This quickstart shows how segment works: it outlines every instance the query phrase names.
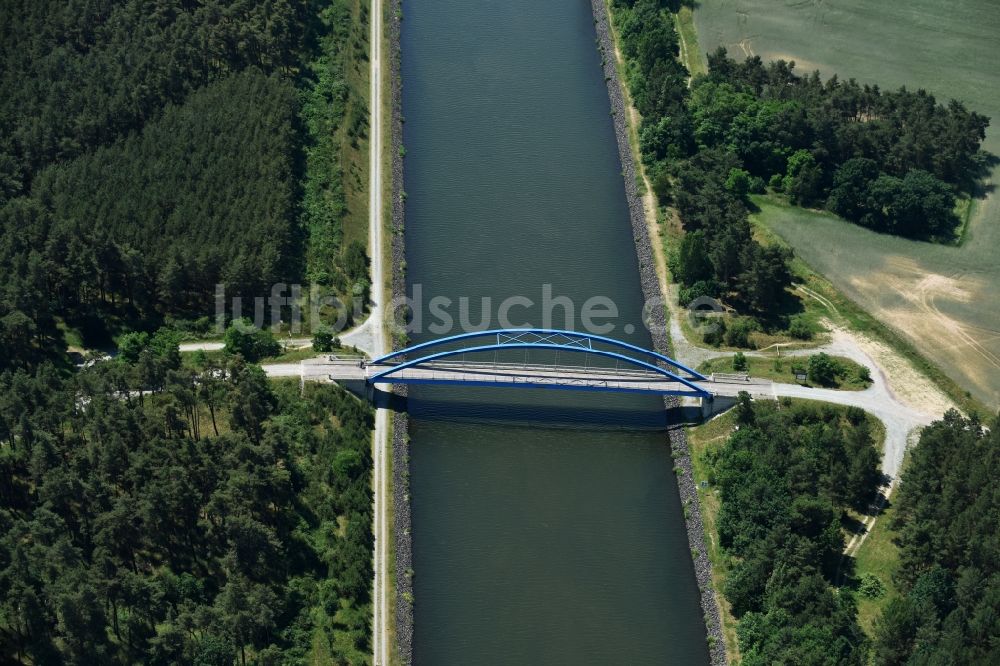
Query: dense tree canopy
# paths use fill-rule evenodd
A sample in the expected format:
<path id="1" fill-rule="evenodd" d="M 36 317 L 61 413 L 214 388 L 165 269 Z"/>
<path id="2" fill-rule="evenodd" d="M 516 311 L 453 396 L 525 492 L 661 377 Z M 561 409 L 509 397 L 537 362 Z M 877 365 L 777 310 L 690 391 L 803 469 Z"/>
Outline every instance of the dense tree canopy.
<path id="1" fill-rule="evenodd" d="M 226 282 L 235 294 L 251 294 L 295 271 L 295 181 L 293 172 L 295 95 L 290 83 L 253 69 L 221 80 L 193 93 L 182 107 L 169 106 L 162 116 L 128 139 L 42 171 L 33 183 L 32 198 L 48 211 L 46 257 L 52 266 L 50 288 L 60 301 L 60 310 L 101 299 L 151 300 L 170 311 L 181 312 L 187 306 L 209 302 L 217 282 Z M 74 264 L 59 266 L 67 253 L 80 255 Z M 7 229 L 4 234 L 25 233 L 25 229 Z"/>
<path id="2" fill-rule="evenodd" d="M 754 315 L 773 315 L 790 279 L 785 255 L 762 251 L 747 222 L 750 193 L 763 193 L 767 186 L 786 194 L 794 204 L 824 207 L 875 230 L 918 238 L 952 240 L 959 221 L 955 211 L 956 194 L 974 192 L 988 158 L 980 149 L 989 120 L 954 101 L 942 105 L 923 90 L 886 91 L 833 77 L 823 82 L 817 73 L 799 77 L 792 63 L 779 61 L 765 65 L 757 56 L 737 63 L 722 49 L 709 56 L 709 74 L 687 84 L 688 74 L 678 57 L 679 47 L 671 12 L 677 4 L 663 0 L 612 0 L 612 12 L 626 64 L 627 85 L 640 116 L 639 147 L 653 189 L 662 204 L 673 204 L 686 232 L 700 231 L 695 246 L 682 244 L 670 257 L 673 276 L 680 284 L 682 305 L 701 295 L 717 296 Z"/>
<path id="3" fill-rule="evenodd" d="M 307 33 L 309 4 L 306 0 L 236 1 L 207 0 L 188 2 L 181 0 L 16 0 L 0 4 L 0 202 L 28 191 L 35 175 L 44 167 L 121 138 L 159 116 L 166 105 L 181 103 L 191 91 L 247 67 L 286 72 L 296 65 Z"/>
<path id="4" fill-rule="evenodd" d="M 627 80 L 632 99 L 642 118 L 639 134 L 642 157 L 656 193 L 662 203 L 674 201 L 686 231 L 701 231 L 701 235 L 672 256 L 671 268 L 675 278 L 684 287 L 681 296 L 684 303 L 700 295 L 730 298 L 747 310 L 760 313 L 769 308 L 790 281 L 785 255 L 763 250 L 751 236 L 745 195 L 756 186 L 733 154 L 721 149 L 699 150 L 699 130 L 691 106 L 686 70 L 678 59 L 679 47 L 669 3 L 658 0 L 614 0 L 613 15 L 627 65 Z"/>
<path id="5" fill-rule="evenodd" d="M 272 388 L 261 369 L 234 357 L 197 371 L 183 367 L 168 334 L 136 335 L 126 344 L 129 353 L 114 362 L 102 363 L 65 381 L 44 364 L 34 373 L 0 374 L 0 648 L 0 662 L 30 659 L 32 663 L 301 663 L 313 652 L 338 663 L 367 663 L 371 571 L 370 410 L 337 386 L 313 386 L 299 399 L 297 386 Z"/>
<path id="6" fill-rule="evenodd" d="M 183 365 L 176 330 L 156 329 L 161 322 L 211 316 L 215 283 L 226 282 L 228 296 L 267 296 L 271 283 L 296 281 L 307 275 L 324 284 L 335 282 L 304 266 L 310 256 L 328 263 L 327 273 L 367 280 L 364 247 L 342 248 L 342 132 L 365 111 L 345 82 L 344 53 L 364 59 L 367 15 L 349 0 L 315 3 L 308 0 L 13 0 L 0 7 L 0 663 L 97 664 L 368 663 L 370 653 L 371 513 L 369 448 L 371 419 L 369 408 L 335 387 L 271 385 L 261 369 L 246 362 L 277 347 L 268 333 L 235 331 L 226 340 L 232 354 Z M 72 372 L 62 353 L 79 332 L 84 347 L 110 343 L 110 334 L 135 329 L 117 337 L 119 356 Z"/>
<path id="7" fill-rule="evenodd" d="M 722 502 L 717 521 L 719 542 L 734 561 L 723 591 L 739 621 L 738 636 L 744 664 L 861 664 L 864 660 L 864 637 L 856 621 L 853 600 L 831 588 L 843 547 L 839 518 L 844 508 L 863 505 L 871 499 L 879 479 L 878 458 L 869 418 L 861 409 L 803 404 L 785 405 L 753 403 L 744 392 L 737 407 L 739 428 L 710 460 L 712 480 L 720 490 Z"/>
<path id="8" fill-rule="evenodd" d="M 790 252 L 780 247 L 764 247 L 753 238 L 746 203 L 746 194 L 751 181 L 733 155 L 718 149 L 706 149 L 670 167 L 674 173 L 673 201 L 687 231 L 685 238 L 693 233 L 700 235 L 697 241 L 682 240 L 678 252 L 671 256 L 671 271 L 682 287 L 681 299 L 684 303 L 699 295 L 722 296 L 733 300 L 746 311 L 757 314 L 767 314 L 781 298 L 791 279 L 788 267 Z M 690 247 L 692 242 L 697 243 L 697 252 Z"/>
<path id="9" fill-rule="evenodd" d="M 747 171 L 784 191 L 795 204 L 824 205 L 841 216 L 877 230 L 913 237 L 949 239 L 958 221 L 953 211 L 956 192 L 971 190 L 982 175 L 985 157 L 979 150 L 990 120 L 953 100 L 944 106 L 923 90 L 886 91 L 833 77 L 824 82 L 816 73 L 801 77 L 794 72 L 794 63 L 778 61 L 765 65 L 758 56 L 736 63 L 721 49 L 709 56 L 709 75 L 695 82 L 689 105 L 698 148 L 723 148 L 736 156 Z"/>
<path id="10" fill-rule="evenodd" d="M 988 429 L 975 419 L 964 418 L 953 410 L 924 430 L 901 479 L 893 527 L 899 532 L 900 568 L 896 576 L 904 596 L 890 601 L 876 625 L 875 661 L 879 664 L 994 664 L 1000 654 L 1000 496 L 996 481 L 1000 474 L 1000 419 L 994 420 Z"/>
<path id="11" fill-rule="evenodd" d="M 253 69 L 219 80 L 193 93 L 183 105 L 167 107 L 162 116 L 122 141 L 49 167 L 35 176 L 30 198 L 15 198 L 0 210 L 0 278 L 5 282 L 7 295 L 0 306 L 10 314 L 21 312 L 36 335 L 42 335 L 56 316 L 84 324 L 97 313 L 119 312 L 135 320 L 159 318 L 159 312 L 211 316 L 216 283 L 226 283 L 228 294 L 250 296 L 268 292 L 264 286 L 295 274 L 300 256 L 296 217 L 297 189 L 294 170 L 296 95 L 288 82 Z M 4 318 L 3 329 L 18 328 Z"/>
<path id="12" fill-rule="evenodd" d="M 667 0 L 611 0 L 612 13 L 626 64 L 627 85 L 641 118 L 638 148 L 659 203 L 674 207 L 685 231 L 669 259 L 683 305 L 702 295 L 722 297 L 753 315 L 772 315 L 790 278 L 787 253 L 755 242 L 748 219 L 749 195 L 771 188 L 799 206 L 821 206 L 871 229 L 922 239 L 951 241 L 957 225 L 956 195 L 975 194 L 989 159 L 980 149 L 990 120 L 955 101 L 942 104 L 924 90 L 885 91 L 851 81 L 795 73 L 793 63 L 779 61 L 765 65 L 757 56 L 738 63 L 721 50 L 709 56 L 709 73 L 687 84 L 687 73 L 678 59 L 678 41 Z M 901 535 L 903 597 L 890 601 L 871 642 L 861 633 L 851 595 L 830 585 L 843 550 L 840 519 L 845 508 L 861 508 L 870 500 L 880 477 L 870 421 L 860 409 L 752 404 L 745 396 L 736 407 L 741 426 L 709 464 L 722 501 L 717 524 L 719 540 L 730 560 L 724 592 L 739 622 L 738 636 L 744 664 L 862 664 L 871 652 L 877 664 L 995 663 L 998 650 L 1000 604 L 997 490 L 998 421 L 988 430 L 953 413 L 924 432 L 900 490 L 896 523 Z M 745 346 L 752 319 L 741 316 L 714 337 L 734 346 Z M 823 354 L 808 363 L 811 381 L 830 382 L 838 370 Z M 805 338 L 812 334 L 800 320 L 794 335 Z"/>
<path id="13" fill-rule="evenodd" d="M 309 280 L 344 291 L 356 283 L 367 293 L 367 265 L 343 246 L 345 136 L 358 145 L 366 109 L 346 80 L 348 54 L 356 64 L 364 58 L 367 15 L 348 0 L 317 4 L 303 0 L 159 0 L 155 2 L 75 0 L 68 2 L 11 2 L 0 5 L 0 338 L 12 352 L 0 356 L 0 368 L 31 366 L 66 346 L 57 324 L 79 331 L 86 347 L 110 343 L 110 335 L 127 327 L 153 329 L 166 320 L 208 320 L 214 313 L 216 284 L 225 283 L 228 296 L 265 297 L 274 283 Z"/>

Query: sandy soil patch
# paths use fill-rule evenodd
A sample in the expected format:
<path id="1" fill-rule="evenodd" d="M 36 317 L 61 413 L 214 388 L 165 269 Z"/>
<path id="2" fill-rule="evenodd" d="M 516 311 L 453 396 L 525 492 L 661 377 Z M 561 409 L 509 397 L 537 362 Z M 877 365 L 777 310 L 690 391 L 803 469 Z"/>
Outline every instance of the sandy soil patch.
<path id="1" fill-rule="evenodd" d="M 892 394 L 900 401 L 912 409 L 938 418 L 949 409 L 958 407 L 935 384 L 913 366 L 908 360 L 901 356 L 884 343 L 846 329 L 836 329 L 834 334 L 848 336 L 855 345 L 872 359 L 877 369 L 884 377 Z"/>
<path id="2" fill-rule="evenodd" d="M 958 305 L 973 309 L 978 302 L 989 303 L 979 298 L 990 289 L 981 279 L 960 271 L 950 275 L 928 271 L 921 263 L 909 257 L 895 256 L 888 259 L 884 270 L 862 276 L 858 274 L 851 279 L 852 285 L 862 293 L 888 288 L 897 295 L 898 299 L 885 299 L 878 313 L 889 325 L 906 334 L 917 346 L 935 350 L 935 355 L 946 357 L 950 365 L 979 385 L 987 386 L 1000 370 L 1000 357 L 995 350 L 1000 331 L 992 327 L 972 324 L 944 311 L 943 306 L 951 309 Z"/>
<path id="3" fill-rule="evenodd" d="M 764 51 L 760 56 L 765 63 L 776 60 L 794 61 L 795 65 L 794 71 L 802 75 L 818 70 L 825 73 L 831 71 L 831 68 L 821 63 L 786 52 L 768 51 Z"/>

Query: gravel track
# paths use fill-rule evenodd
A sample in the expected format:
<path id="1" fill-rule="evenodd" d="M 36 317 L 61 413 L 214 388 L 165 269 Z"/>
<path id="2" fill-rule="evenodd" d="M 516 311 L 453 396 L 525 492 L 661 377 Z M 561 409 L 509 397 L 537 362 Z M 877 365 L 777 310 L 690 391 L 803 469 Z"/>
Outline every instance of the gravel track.
<path id="1" fill-rule="evenodd" d="M 394 601 L 396 648 L 400 663 L 409 666 L 413 662 L 412 652 L 414 617 L 413 610 L 411 512 L 409 489 L 408 415 L 404 412 L 396 412 L 392 420 L 392 478 L 394 570 L 396 595 Z M 391 90 L 391 189 L 392 223 L 391 256 L 392 283 L 391 294 L 393 300 L 404 297 L 406 292 L 404 222 L 402 135 L 402 95 L 400 38 L 402 9 L 401 0 L 389 0 L 391 17 L 384 23 L 389 47 Z M 402 348 L 404 342 L 394 334 L 391 343 L 394 350 Z M 396 394 L 406 396 L 406 388 L 403 384 L 393 387 Z M 395 321 L 389 324 L 394 328 Z"/>

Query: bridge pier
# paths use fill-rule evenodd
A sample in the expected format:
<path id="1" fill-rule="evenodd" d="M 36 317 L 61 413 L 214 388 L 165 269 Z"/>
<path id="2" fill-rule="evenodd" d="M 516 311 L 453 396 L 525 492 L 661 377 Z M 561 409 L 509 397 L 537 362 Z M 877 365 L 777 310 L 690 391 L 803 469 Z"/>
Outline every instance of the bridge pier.
<path id="1" fill-rule="evenodd" d="M 405 412 L 407 408 L 406 403 L 406 396 L 397 392 L 390 386 L 380 387 L 365 380 L 334 378 L 329 379 L 357 397 L 377 408 L 382 408 L 397 412 Z"/>
<path id="2" fill-rule="evenodd" d="M 367 402 L 373 402 L 375 386 L 362 379 L 348 379 L 336 378 L 335 382 L 345 389 L 359 398 Z"/>
<path id="3" fill-rule="evenodd" d="M 701 398 L 701 413 L 702 421 L 707 421 L 717 415 L 733 407 L 737 401 L 736 397 L 720 396 L 711 396 Z"/>

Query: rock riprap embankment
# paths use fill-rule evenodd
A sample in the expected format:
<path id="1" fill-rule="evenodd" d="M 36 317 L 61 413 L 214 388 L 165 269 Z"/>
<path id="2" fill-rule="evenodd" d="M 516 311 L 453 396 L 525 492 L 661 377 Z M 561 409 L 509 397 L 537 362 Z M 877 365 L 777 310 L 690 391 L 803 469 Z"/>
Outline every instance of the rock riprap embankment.
<path id="1" fill-rule="evenodd" d="M 665 295 L 661 293 L 651 241 L 647 228 L 645 214 L 637 184 L 638 180 L 628 135 L 627 109 L 616 65 L 615 45 L 604 0 L 591 0 L 599 50 L 602 56 L 603 68 L 608 89 L 629 209 L 632 231 L 638 258 L 642 291 L 647 304 L 666 304 Z M 704 539 L 704 529 L 696 487 L 693 479 L 690 455 L 685 432 L 682 426 L 670 426 L 668 433 L 675 470 L 679 470 L 677 477 L 679 494 L 684 510 L 687 533 L 693 560 L 694 570 L 701 596 L 712 663 L 719 666 L 726 663 L 725 647 L 721 627 L 721 618 L 712 583 L 711 568 Z M 647 314 L 655 325 L 650 326 L 654 350 L 669 356 L 672 352 L 667 328 L 662 318 L 663 308 L 654 308 Z M 670 397 L 664 399 L 668 411 L 678 406 L 678 398 Z"/>

